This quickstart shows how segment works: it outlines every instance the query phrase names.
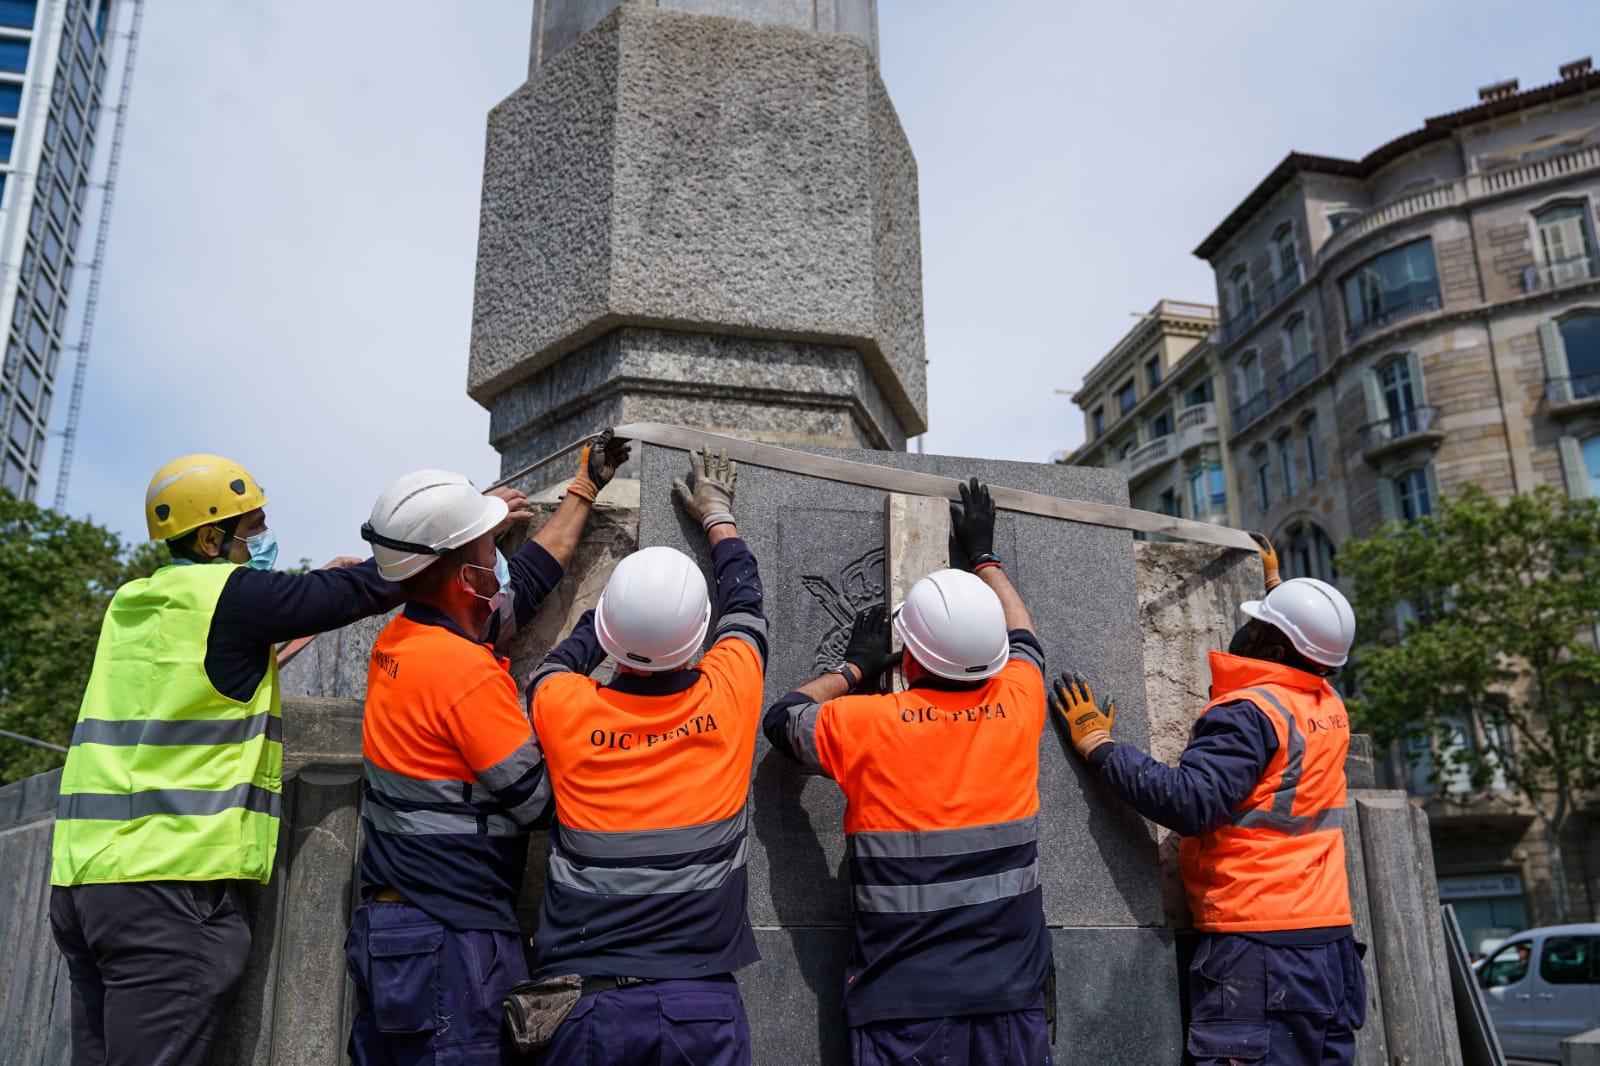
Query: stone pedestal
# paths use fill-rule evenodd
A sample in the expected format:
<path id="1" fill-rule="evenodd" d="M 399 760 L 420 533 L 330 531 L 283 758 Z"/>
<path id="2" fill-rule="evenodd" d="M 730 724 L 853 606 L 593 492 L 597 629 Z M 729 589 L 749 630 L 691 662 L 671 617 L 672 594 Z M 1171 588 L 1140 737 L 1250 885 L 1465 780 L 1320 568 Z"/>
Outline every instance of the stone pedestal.
<path id="1" fill-rule="evenodd" d="M 1041 740 L 1039 856 L 1045 913 L 1056 943 L 1061 1048 L 1071 1048 L 1071 1061 L 1179 1064 L 1182 1040 L 1175 942 L 1162 904 L 1161 875 L 1152 827 L 1101 788 L 1052 721 Z M 739 974 L 750 1010 L 758 1062 L 841 1063 L 844 1037 L 838 1008 L 852 918 L 843 829 L 844 799 L 834 781 L 804 773 L 759 739 L 750 798 L 749 911 L 766 961 Z M 902 548 L 893 499 L 882 491 L 745 465 L 740 468 L 736 509 L 741 534 L 760 562 L 770 634 L 765 700 L 767 704 L 841 658 L 854 614 L 885 599 L 895 578 L 886 547 Z M 1123 531 L 1001 511 L 994 544 L 1029 608 L 1046 653 L 1049 674 L 1071 665 L 1092 672 L 1099 690 L 1117 697 L 1117 737 L 1145 748 L 1150 742 L 1133 539 Z M 1126 482 L 1112 471 L 897 453 L 812 450 L 852 459 L 1083 500 L 1126 505 Z M 641 450 L 640 545 L 668 544 L 710 563 L 705 537 L 677 508 L 663 487 L 687 468 L 687 453 L 645 445 Z M 943 501 L 933 501 L 921 518 L 932 549 L 942 548 L 949 521 Z"/>
<path id="2" fill-rule="evenodd" d="M 895 449 L 927 427 L 915 162 L 878 73 L 870 34 L 819 32 L 842 19 L 865 25 L 861 3 L 621 3 L 542 3 L 543 51 L 534 77 L 493 110 L 489 118 L 468 387 L 472 397 L 491 411 L 491 437 L 509 471 L 575 438 L 626 419 L 671 422 L 778 442 Z"/>

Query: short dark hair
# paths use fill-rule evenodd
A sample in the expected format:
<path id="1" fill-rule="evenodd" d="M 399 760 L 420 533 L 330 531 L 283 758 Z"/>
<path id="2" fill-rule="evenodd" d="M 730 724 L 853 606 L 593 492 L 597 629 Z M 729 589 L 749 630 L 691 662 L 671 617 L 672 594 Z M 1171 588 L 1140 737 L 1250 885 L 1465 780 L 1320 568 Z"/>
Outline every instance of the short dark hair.
<path id="1" fill-rule="evenodd" d="M 238 515 L 215 522 L 206 523 L 165 542 L 173 559 L 186 560 L 197 563 L 208 563 L 212 560 L 197 549 L 198 532 L 209 525 L 214 525 L 224 533 L 224 545 L 233 539 L 236 531 L 244 516 Z"/>
<path id="2" fill-rule="evenodd" d="M 1337 668 L 1314 662 L 1302 654 L 1294 645 L 1288 635 L 1273 624 L 1262 621 L 1264 633 L 1261 642 L 1261 650 L 1270 647 L 1280 647 L 1283 651 L 1283 664 L 1295 669 L 1319 676 L 1328 676 L 1337 672 Z"/>
<path id="3" fill-rule="evenodd" d="M 457 575 L 466 561 L 463 551 L 459 547 L 443 550 L 435 561 L 417 573 L 398 582 L 407 601 L 418 600 L 426 602 L 435 598 Z"/>

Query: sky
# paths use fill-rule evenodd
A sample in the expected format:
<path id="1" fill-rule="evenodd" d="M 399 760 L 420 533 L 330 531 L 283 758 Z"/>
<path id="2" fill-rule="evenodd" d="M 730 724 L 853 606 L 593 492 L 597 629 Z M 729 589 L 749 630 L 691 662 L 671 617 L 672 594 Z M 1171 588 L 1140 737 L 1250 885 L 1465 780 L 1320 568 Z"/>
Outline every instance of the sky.
<path id="1" fill-rule="evenodd" d="M 532 0 L 238 0 L 146 5 L 67 509 L 141 540 L 143 491 L 156 467 L 181 453 L 215 451 L 245 464 L 265 488 L 285 560 L 364 553 L 357 531 L 382 485 L 408 469 L 455 469 L 486 485 L 499 474 L 485 411 L 465 395 L 485 116 L 525 79 Z M 1516 76 L 1525 88 L 1555 80 L 1558 64 L 1600 51 L 1600 5 L 1591 0 L 1394 0 L 1075 3 L 1058 0 L 879 0 L 880 69 L 918 160 L 929 393 L 928 452 L 1038 461 L 1082 443 L 1082 412 L 1063 394 L 1161 297 L 1215 302 L 1214 279 L 1191 251 L 1290 150 L 1357 158 L 1435 115 L 1474 105 L 1477 87 Z M 53 498 L 60 444 L 52 440 L 40 497 Z M 54 425 L 64 425 L 65 380 Z"/>

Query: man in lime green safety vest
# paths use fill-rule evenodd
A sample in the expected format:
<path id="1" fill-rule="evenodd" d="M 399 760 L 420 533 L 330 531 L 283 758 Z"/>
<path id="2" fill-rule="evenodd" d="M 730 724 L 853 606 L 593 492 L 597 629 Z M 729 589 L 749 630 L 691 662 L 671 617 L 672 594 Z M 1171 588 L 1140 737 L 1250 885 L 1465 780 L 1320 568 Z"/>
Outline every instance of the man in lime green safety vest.
<path id="1" fill-rule="evenodd" d="M 390 610 L 401 602 L 399 587 L 381 578 L 373 561 L 342 558 L 304 575 L 273 572 L 277 542 L 265 519 L 266 497 L 251 475 L 232 461 L 213 455 L 189 455 L 158 470 L 144 501 L 150 537 L 167 542 L 173 563 L 118 589 L 109 605 L 62 777 L 52 852 L 51 923 L 70 975 L 73 1063 L 199 1064 L 208 1061 L 225 1014 L 241 988 L 251 940 L 239 884 L 269 881 L 276 853 L 281 802 L 282 736 L 275 644 Z M 512 506 L 506 523 L 532 517 L 520 493 L 501 493 Z"/>

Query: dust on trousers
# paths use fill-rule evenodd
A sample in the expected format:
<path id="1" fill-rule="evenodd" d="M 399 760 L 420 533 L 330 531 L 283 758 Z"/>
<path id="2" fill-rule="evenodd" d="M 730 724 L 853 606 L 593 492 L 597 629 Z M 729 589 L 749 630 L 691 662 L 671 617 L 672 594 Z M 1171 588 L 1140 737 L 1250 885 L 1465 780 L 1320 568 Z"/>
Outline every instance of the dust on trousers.
<path id="1" fill-rule="evenodd" d="M 1365 948 L 1348 935 L 1325 945 L 1270 945 L 1238 935 L 1210 934 L 1203 936 L 1188 975 L 1191 1015 L 1187 1046 L 1197 1066 L 1269 1063 L 1273 1066 L 1349 1066 L 1354 1060 L 1356 1031 L 1366 1020 L 1367 989 L 1361 958 Z"/>
<path id="2" fill-rule="evenodd" d="M 356 987 L 357 1011 L 347 1048 L 354 1066 L 517 1066 L 525 1063 L 503 1028 L 503 1002 L 510 987 L 528 976 L 520 936 L 498 931 L 450 929 L 408 902 L 368 902 L 357 907 L 346 942 L 346 967 Z"/>

